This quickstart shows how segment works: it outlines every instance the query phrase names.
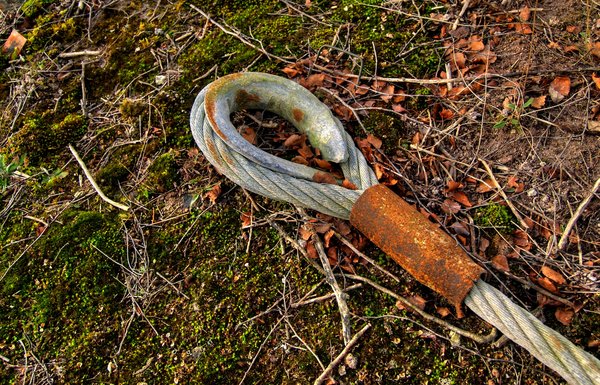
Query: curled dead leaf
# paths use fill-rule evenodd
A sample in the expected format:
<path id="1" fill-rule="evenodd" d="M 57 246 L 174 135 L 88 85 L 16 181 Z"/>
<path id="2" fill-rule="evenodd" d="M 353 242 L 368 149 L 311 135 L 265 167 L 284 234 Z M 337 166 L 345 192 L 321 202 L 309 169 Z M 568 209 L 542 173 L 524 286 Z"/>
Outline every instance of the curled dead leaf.
<path id="1" fill-rule="evenodd" d="M 205 197 L 209 199 L 211 203 L 215 204 L 217 199 L 221 194 L 222 190 L 219 182 L 212 187 L 210 191 L 208 191 L 205 195 Z"/>
<path id="2" fill-rule="evenodd" d="M 551 268 L 547 266 L 543 266 L 541 269 L 542 274 L 551 280 L 560 285 L 564 284 L 567 282 L 566 281 L 562 274 Z"/>
<path id="3" fill-rule="evenodd" d="M 377 149 L 380 149 L 382 145 L 382 140 L 378 138 L 371 134 L 369 134 L 366 139 L 371 145 Z"/>
<path id="4" fill-rule="evenodd" d="M 564 307 L 560 307 L 556 309 L 555 314 L 556 319 L 564 325 L 566 326 L 570 324 L 571 323 L 575 313 L 572 309 Z"/>
<path id="5" fill-rule="evenodd" d="M 526 6 L 522 8 L 521 9 L 519 13 L 519 18 L 524 22 L 528 21 L 530 18 L 530 16 L 531 12 L 529 7 L 527 6 Z"/>
<path id="6" fill-rule="evenodd" d="M 531 106 L 536 109 L 539 109 L 545 106 L 546 100 L 547 95 L 543 95 L 532 99 L 532 100 Z"/>
<path id="7" fill-rule="evenodd" d="M 558 103 L 564 99 L 564 97 L 568 96 L 570 91 L 570 78 L 563 76 L 557 76 L 551 83 L 549 87 L 549 93 L 554 103 Z"/>
<path id="8" fill-rule="evenodd" d="M 318 171 L 313 175 L 312 180 L 318 183 L 329 184 L 337 184 L 337 182 L 335 178 L 331 174 L 319 171 Z"/>
<path id="9" fill-rule="evenodd" d="M 460 191 L 455 191 L 451 193 L 448 196 L 461 204 L 466 207 L 472 207 L 472 204 L 464 192 Z"/>
<path id="10" fill-rule="evenodd" d="M 509 265 L 508 262 L 507 257 L 501 254 L 499 254 L 494 257 L 493 257 L 491 261 L 493 266 L 497 269 L 501 271 L 506 271 L 506 272 L 510 271 Z"/>
<path id="11" fill-rule="evenodd" d="M 598 89 L 600 90 L 600 76 L 597 76 L 596 73 L 592 73 L 592 79 Z"/>
<path id="12" fill-rule="evenodd" d="M 553 293 L 557 293 L 559 291 L 558 290 L 555 285 L 549 278 L 545 277 L 540 277 L 537 281 L 538 284 L 545 289 Z"/>
<path id="13" fill-rule="evenodd" d="M 445 213 L 450 214 L 455 214 L 459 212 L 461 208 L 461 207 L 458 203 L 453 200 L 449 199 L 445 199 L 441 204 L 441 208 Z"/>

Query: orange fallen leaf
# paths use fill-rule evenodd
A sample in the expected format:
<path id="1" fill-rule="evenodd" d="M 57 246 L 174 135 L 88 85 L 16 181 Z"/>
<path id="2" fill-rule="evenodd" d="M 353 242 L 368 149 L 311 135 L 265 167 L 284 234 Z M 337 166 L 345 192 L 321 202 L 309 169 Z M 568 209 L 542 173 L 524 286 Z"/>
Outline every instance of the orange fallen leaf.
<path id="1" fill-rule="evenodd" d="M 252 127 L 246 126 L 242 126 L 241 129 L 241 135 L 250 143 L 254 145 L 256 144 L 256 141 L 257 135 L 255 131 Z"/>
<path id="2" fill-rule="evenodd" d="M 472 207 L 472 203 L 469 200 L 465 193 L 461 191 L 453 191 L 449 196 L 456 201 L 462 204 L 463 206 L 468 207 Z"/>
<path id="3" fill-rule="evenodd" d="M 594 42 L 593 44 L 589 46 L 589 50 L 590 54 L 598 58 L 600 58 L 600 42 Z"/>
<path id="4" fill-rule="evenodd" d="M 328 161 L 318 158 L 314 158 L 313 160 L 317 166 L 318 167 L 329 171 L 333 169 L 332 165 Z"/>
<path id="5" fill-rule="evenodd" d="M 522 8 L 519 13 L 519 18 L 523 21 L 525 22 L 529 20 L 531 12 L 529 7 L 527 6 L 526 6 Z"/>
<path id="6" fill-rule="evenodd" d="M 561 48 L 560 44 L 557 43 L 553 41 L 552 41 L 548 44 L 548 48 L 555 49 L 561 49 Z"/>
<path id="7" fill-rule="evenodd" d="M 469 44 L 469 50 L 474 51 L 481 51 L 485 49 L 485 46 L 483 42 L 481 41 L 471 41 Z"/>
<path id="8" fill-rule="evenodd" d="M 371 134 L 368 134 L 366 140 L 377 149 L 380 149 L 382 145 L 382 140 L 378 138 Z"/>
<path id="9" fill-rule="evenodd" d="M 308 159 L 312 158 L 314 155 L 314 154 L 310 148 L 306 144 L 302 144 L 304 145 L 302 146 L 297 150 L 300 155 L 305 158 Z"/>
<path id="10" fill-rule="evenodd" d="M 600 89 L 600 76 L 597 76 L 596 73 L 592 73 L 592 79 L 598 89 Z"/>
<path id="11" fill-rule="evenodd" d="M 510 270 L 507 258 L 503 254 L 499 254 L 494 257 L 493 257 L 491 261 L 493 266 L 499 270 L 508 272 Z"/>
<path id="12" fill-rule="evenodd" d="M 14 59 L 18 57 L 24 45 L 27 41 L 25 37 L 21 35 L 18 31 L 12 29 L 12 31 L 8 38 L 4 44 L 2 50 L 2 52 Z"/>
<path id="13" fill-rule="evenodd" d="M 460 52 L 455 52 L 451 54 L 450 62 L 454 69 L 461 68 L 465 68 L 466 64 L 466 58 L 464 54 Z"/>
<path id="14" fill-rule="evenodd" d="M 307 137 L 303 136 L 305 135 L 293 134 L 290 136 L 285 140 L 283 145 L 286 147 L 291 148 L 302 145 Z"/>
<path id="15" fill-rule="evenodd" d="M 564 307 L 560 307 L 556 309 L 555 314 L 556 319 L 564 325 L 566 326 L 570 324 L 571 323 L 575 313 L 572 309 Z"/>
<path id="16" fill-rule="evenodd" d="M 440 112 L 440 117 L 445 120 L 451 119 L 454 117 L 454 113 L 452 110 L 448 109 L 442 109 Z"/>
<path id="17" fill-rule="evenodd" d="M 533 31 L 528 23 L 515 23 L 514 26 L 517 33 L 528 35 L 533 33 Z"/>
<path id="18" fill-rule="evenodd" d="M 318 257 L 318 253 L 315 247 L 312 242 L 308 242 L 305 248 L 310 259 L 317 259 Z"/>
<path id="19" fill-rule="evenodd" d="M 210 191 L 208 191 L 205 195 L 205 197 L 209 199 L 211 203 L 215 204 L 217 199 L 221 194 L 222 190 L 221 189 L 220 182 L 212 187 Z"/>
<path id="20" fill-rule="evenodd" d="M 394 94 L 394 86 L 390 84 L 388 84 L 381 90 L 382 94 L 381 93 L 380 97 L 383 101 L 388 102 L 393 98 Z"/>
<path id="21" fill-rule="evenodd" d="M 445 190 L 447 193 L 455 191 L 464 187 L 465 186 L 461 183 L 453 180 L 449 180 L 445 189 Z"/>
<path id="22" fill-rule="evenodd" d="M 290 78 L 292 78 L 298 75 L 299 71 L 296 69 L 290 67 L 286 67 L 282 69 L 282 73 L 283 72 Z"/>
<path id="23" fill-rule="evenodd" d="M 518 180 L 516 176 L 509 176 L 507 183 L 508 187 L 516 189 L 513 191 L 516 193 L 520 193 L 524 191 L 524 188 L 525 184 L 521 182 L 518 182 Z"/>
<path id="24" fill-rule="evenodd" d="M 574 45 L 569 45 L 564 48 L 564 52 L 567 53 L 574 52 L 578 52 L 580 48 Z"/>
<path id="25" fill-rule="evenodd" d="M 477 188 L 476 187 L 476 192 L 481 193 L 485 193 L 493 190 L 498 187 L 497 183 L 494 180 L 490 179 L 486 179 L 485 181 L 481 182 Z"/>
<path id="26" fill-rule="evenodd" d="M 398 104 L 394 104 L 393 106 L 392 104 L 392 110 L 397 113 L 401 113 L 406 112 L 406 109 L 402 107 L 402 106 Z"/>
<path id="27" fill-rule="evenodd" d="M 301 156 L 296 156 L 292 158 L 291 161 L 295 163 L 307 166 L 309 165 L 309 163 L 307 159 Z"/>
<path id="28" fill-rule="evenodd" d="M 439 317 L 444 318 L 451 314 L 451 311 L 446 307 L 436 307 L 436 312 L 441 316 Z"/>
<path id="29" fill-rule="evenodd" d="M 313 175 L 312 179 L 314 182 L 326 184 L 337 184 L 336 180 L 331 174 L 319 171 L 318 171 Z"/>
<path id="30" fill-rule="evenodd" d="M 247 227 L 251 225 L 252 223 L 252 216 L 251 212 L 242 212 L 240 216 L 240 218 L 242 222 L 242 227 Z"/>
<path id="31" fill-rule="evenodd" d="M 553 102 L 557 103 L 564 99 L 564 97 L 568 96 L 570 91 L 570 78 L 563 76 L 557 76 L 551 83 L 549 87 L 549 93 Z"/>
<path id="32" fill-rule="evenodd" d="M 542 108 L 545 104 L 547 95 L 543 95 L 533 99 L 533 101 L 531 104 L 532 107 L 538 109 Z"/>
<path id="33" fill-rule="evenodd" d="M 560 285 L 564 284 L 567 282 L 566 281 L 562 274 L 547 266 L 543 266 L 541 269 L 542 274 L 551 280 Z"/>
<path id="34" fill-rule="evenodd" d="M 415 295 L 408 298 L 409 302 L 410 302 L 417 307 L 422 310 L 424 310 L 427 301 L 422 297 L 419 295 Z"/>
<path id="35" fill-rule="evenodd" d="M 377 179 L 380 180 L 384 174 L 385 169 L 384 168 L 380 163 L 375 163 L 373 167 Z"/>
<path id="36" fill-rule="evenodd" d="M 566 27 L 566 31 L 570 33 L 576 34 L 582 31 L 580 26 L 571 25 Z"/>
<path id="37" fill-rule="evenodd" d="M 555 285 L 549 278 L 545 277 L 540 277 L 537 281 L 538 284 L 545 289 L 553 293 L 557 293 L 559 291 L 558 290 Z"/>
<path id="38" fill-rule="evenodd" d="M 441 208 L 445 213 L 450 214 L 455 214 L 459 212 L 461 208 L 461 206 L 456 202 L 450 199 L 446 199 L 441 203 Z"/>
<path id="39" fill-rule="evenodd" d="M 344 179 L 342 183 L 342 186 L 348 189 L 353 190 L 357 190 L 358 188 L 357 186 L 348 180 L 346 179 Z"/>

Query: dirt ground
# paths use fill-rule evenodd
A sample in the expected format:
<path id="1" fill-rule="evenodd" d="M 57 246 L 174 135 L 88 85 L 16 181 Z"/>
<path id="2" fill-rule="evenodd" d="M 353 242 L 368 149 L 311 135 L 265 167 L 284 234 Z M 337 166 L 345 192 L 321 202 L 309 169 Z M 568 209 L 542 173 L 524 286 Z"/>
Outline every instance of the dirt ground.
<path id="1" fill-rule="evenodd" d="M 322 381 L 326 384 L 561 384 L 566 382 L 519 346 L 498 336 L 489 343 L 478 343 L 443 326 L 448 324 L 485 336 L 494 330 L 468 309 L 462 318 L 451 304 L 404 272 L 346 221 L 249 193 L 219 174 L 198 149 L 190 133 L 189 112 L 200 89 L 225 74 L 247 71 L 267 72 L 294 80 L 312 92 L 335 112 L 381 181 L 444 230 L 485 270 L 484 279 L 595 357 L 600 357 L 600 9 L 597 0 L 465 1 L 296 0 L 174 1 L 35 0 L 0 2 L 0 42 L 6 42 L 0 59 L 0 384 L 117 383 L 312 384 L 344 348 L 339 309 L 319 265 L 319 241 L 340 286 L 345 289 L 353 334 L 369 325 L 347 357 Z M 232 121 L 248 141 L 276 155 L 344 177 L 283 119 L 257 110 L 232 114 Z M 429 314 L 424 319 L 397 295 Z M 371 281 L 392 291 L 394 296 L 366 283 Z"/>

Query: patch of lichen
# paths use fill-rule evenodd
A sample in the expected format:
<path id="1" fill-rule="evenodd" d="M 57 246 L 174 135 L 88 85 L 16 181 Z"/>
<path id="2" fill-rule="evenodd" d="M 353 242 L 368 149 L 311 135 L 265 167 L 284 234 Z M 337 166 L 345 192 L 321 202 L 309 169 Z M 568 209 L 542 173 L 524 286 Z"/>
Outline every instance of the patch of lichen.
<path id="1" fill-rule="evenodd" d="M 22 3 L 21 10 L 24 16 L 31 18 L 33 18 L 43 12 L 49 6 L 58 1 L 55 0 L 27 0 Z"/>
<path id="2" fill-rule="evenodd" d="M 13 153 L 24 154 L 26 153 L 32 165 L 39 165 L 42 161 L 47 162 L 52 161 L 52 156 L 64 151 L 68 144 L 74 143 L 82 137 L 86 133 L 88 121 L 83 115 L 77 114 L 70 114 L 64 115 L 59 112 L 50 111 L 45 112 L 40 115 L 34 112 L 25 115 L 21 128 L 16 135 L 11 138 L 9 145 Z M 46 162 L 46 166 L 50 165 Z"/>

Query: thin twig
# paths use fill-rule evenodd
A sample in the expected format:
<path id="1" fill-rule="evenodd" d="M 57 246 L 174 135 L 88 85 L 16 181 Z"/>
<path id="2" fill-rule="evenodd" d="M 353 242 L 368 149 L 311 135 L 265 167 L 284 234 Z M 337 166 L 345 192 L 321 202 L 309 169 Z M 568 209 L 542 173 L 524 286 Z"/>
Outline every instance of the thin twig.
<path id="1" fill-rule="evenodd" d="M 328 89 L 324 87 L 319 87 L 319 89 L 328 93 L 336 99 L 343 105 L 350 110 L 365 133 L 365 134 L 369 134 L 362 122 L 358 114 L 355 109 L 346 103 L 340 96 Z"/>
<path id="2" fill-rule="evenodd" d="M 563 250 L 567 244 L 569 237 L 570 233 L 575 225 L 577 221 L 589 204 L 593 198 L 600 187 L 600 178 L 598 178 L 594 184 L 592 190 L 584 200 L 580 204 L 575 212 L 571 218 L 568 222 L 559 241 L 557 246 L 558 250 Z"/>
<path id="3" fill-rule="evenodd" d="M 522 228 L 526 229 L 530 228 L 523 219 L 521 215 L 516 208 L 509 199 L 503 189 L 500 185 L 495 177 L 491 168 L 485 160 L 480 158 L 479 161 L 481 162 L 492 181 L 494 185 L 489 187 L 496 187 L 498 191 L 505 201 L 509 207 L 512 212 L 518 220 Z"/>
<path id="4" fill-rule="evenodd" d="M 290 306 L 290 308 L 298 308 L 305 305 L 322 302 L 330 299 L 335 297 L 335 294 L 331 293 L 329 294 L 318 297 L 313 298 L 306 300 L 293 303 Z M 360 288 L 364 285 L 360 284 L 355 284 L 347 287 L 343 289 L 344 293 L 355 289 Z"/>
<path id="5" fill-rule="evenodd" d="M 463 16 L 468 8 L 470 4 L 470 0 L 463 0 L 463 5 L 460 12 L 452 26 L 451 30 L 456 30 L 458 26 L 460 20 Z"/>
<path id="6" fill-rule="evenodd" d="M 346 301 L 344 292 L 340 288 L 336 280 L 330 265 L 322 243 L 317 233 L 313 231 L 310 231 L 313 233 L 311 237 L 321 261 L 327 282 L 331 287 L 335 295 L 342 322 L 342 331 L 345 345 L 348 345 L 351 338 L 350 313 Z"/>
<path id="7" fill-rule="evenodd" d="M 93 178 L 91 174 L 87 168 L 85 164 L 71 144 L 69 144 L 69 148 L 71 152 L 75 158 L 82 169 L 86 177 L 94 189 L 103 200 L 113 206 L 125 211 L 129 211 L 129 207 L 123 204 L 114 201 L 107 197 L 101 190 Z"/>
<path id="8" fill-rule="evenodd" d="M 320 385 L 328 378 L 330 374 L 340 363 L 349 353 L 354 346 L 362 336 L 369 330 L 371 326 L 370 324 L 366 324 L 364 327 L 351 338 L 342 351 L 327 367 L 315 381 L 313 385 Z"/>
<path id="9" fill-rule="evenodd" d="M 84 50 L 82 51 L 70 52 L 62 53 L 57 56 L 60 58 L 74 58 L 84 56 L 97 56 L 101 54 L 101 51 L 97 50 Z"/>
<path id="10" fill-rule="evenodd" d="M 87 118 L 88 117 L 87 104 L 87 99 L 85 83 L 85 62 L 81 62 L 81 76 L 80 80 L 81 84 L 82 94 L 80 101 L 80 105 L 82 110 L 82 115 Z"/>

